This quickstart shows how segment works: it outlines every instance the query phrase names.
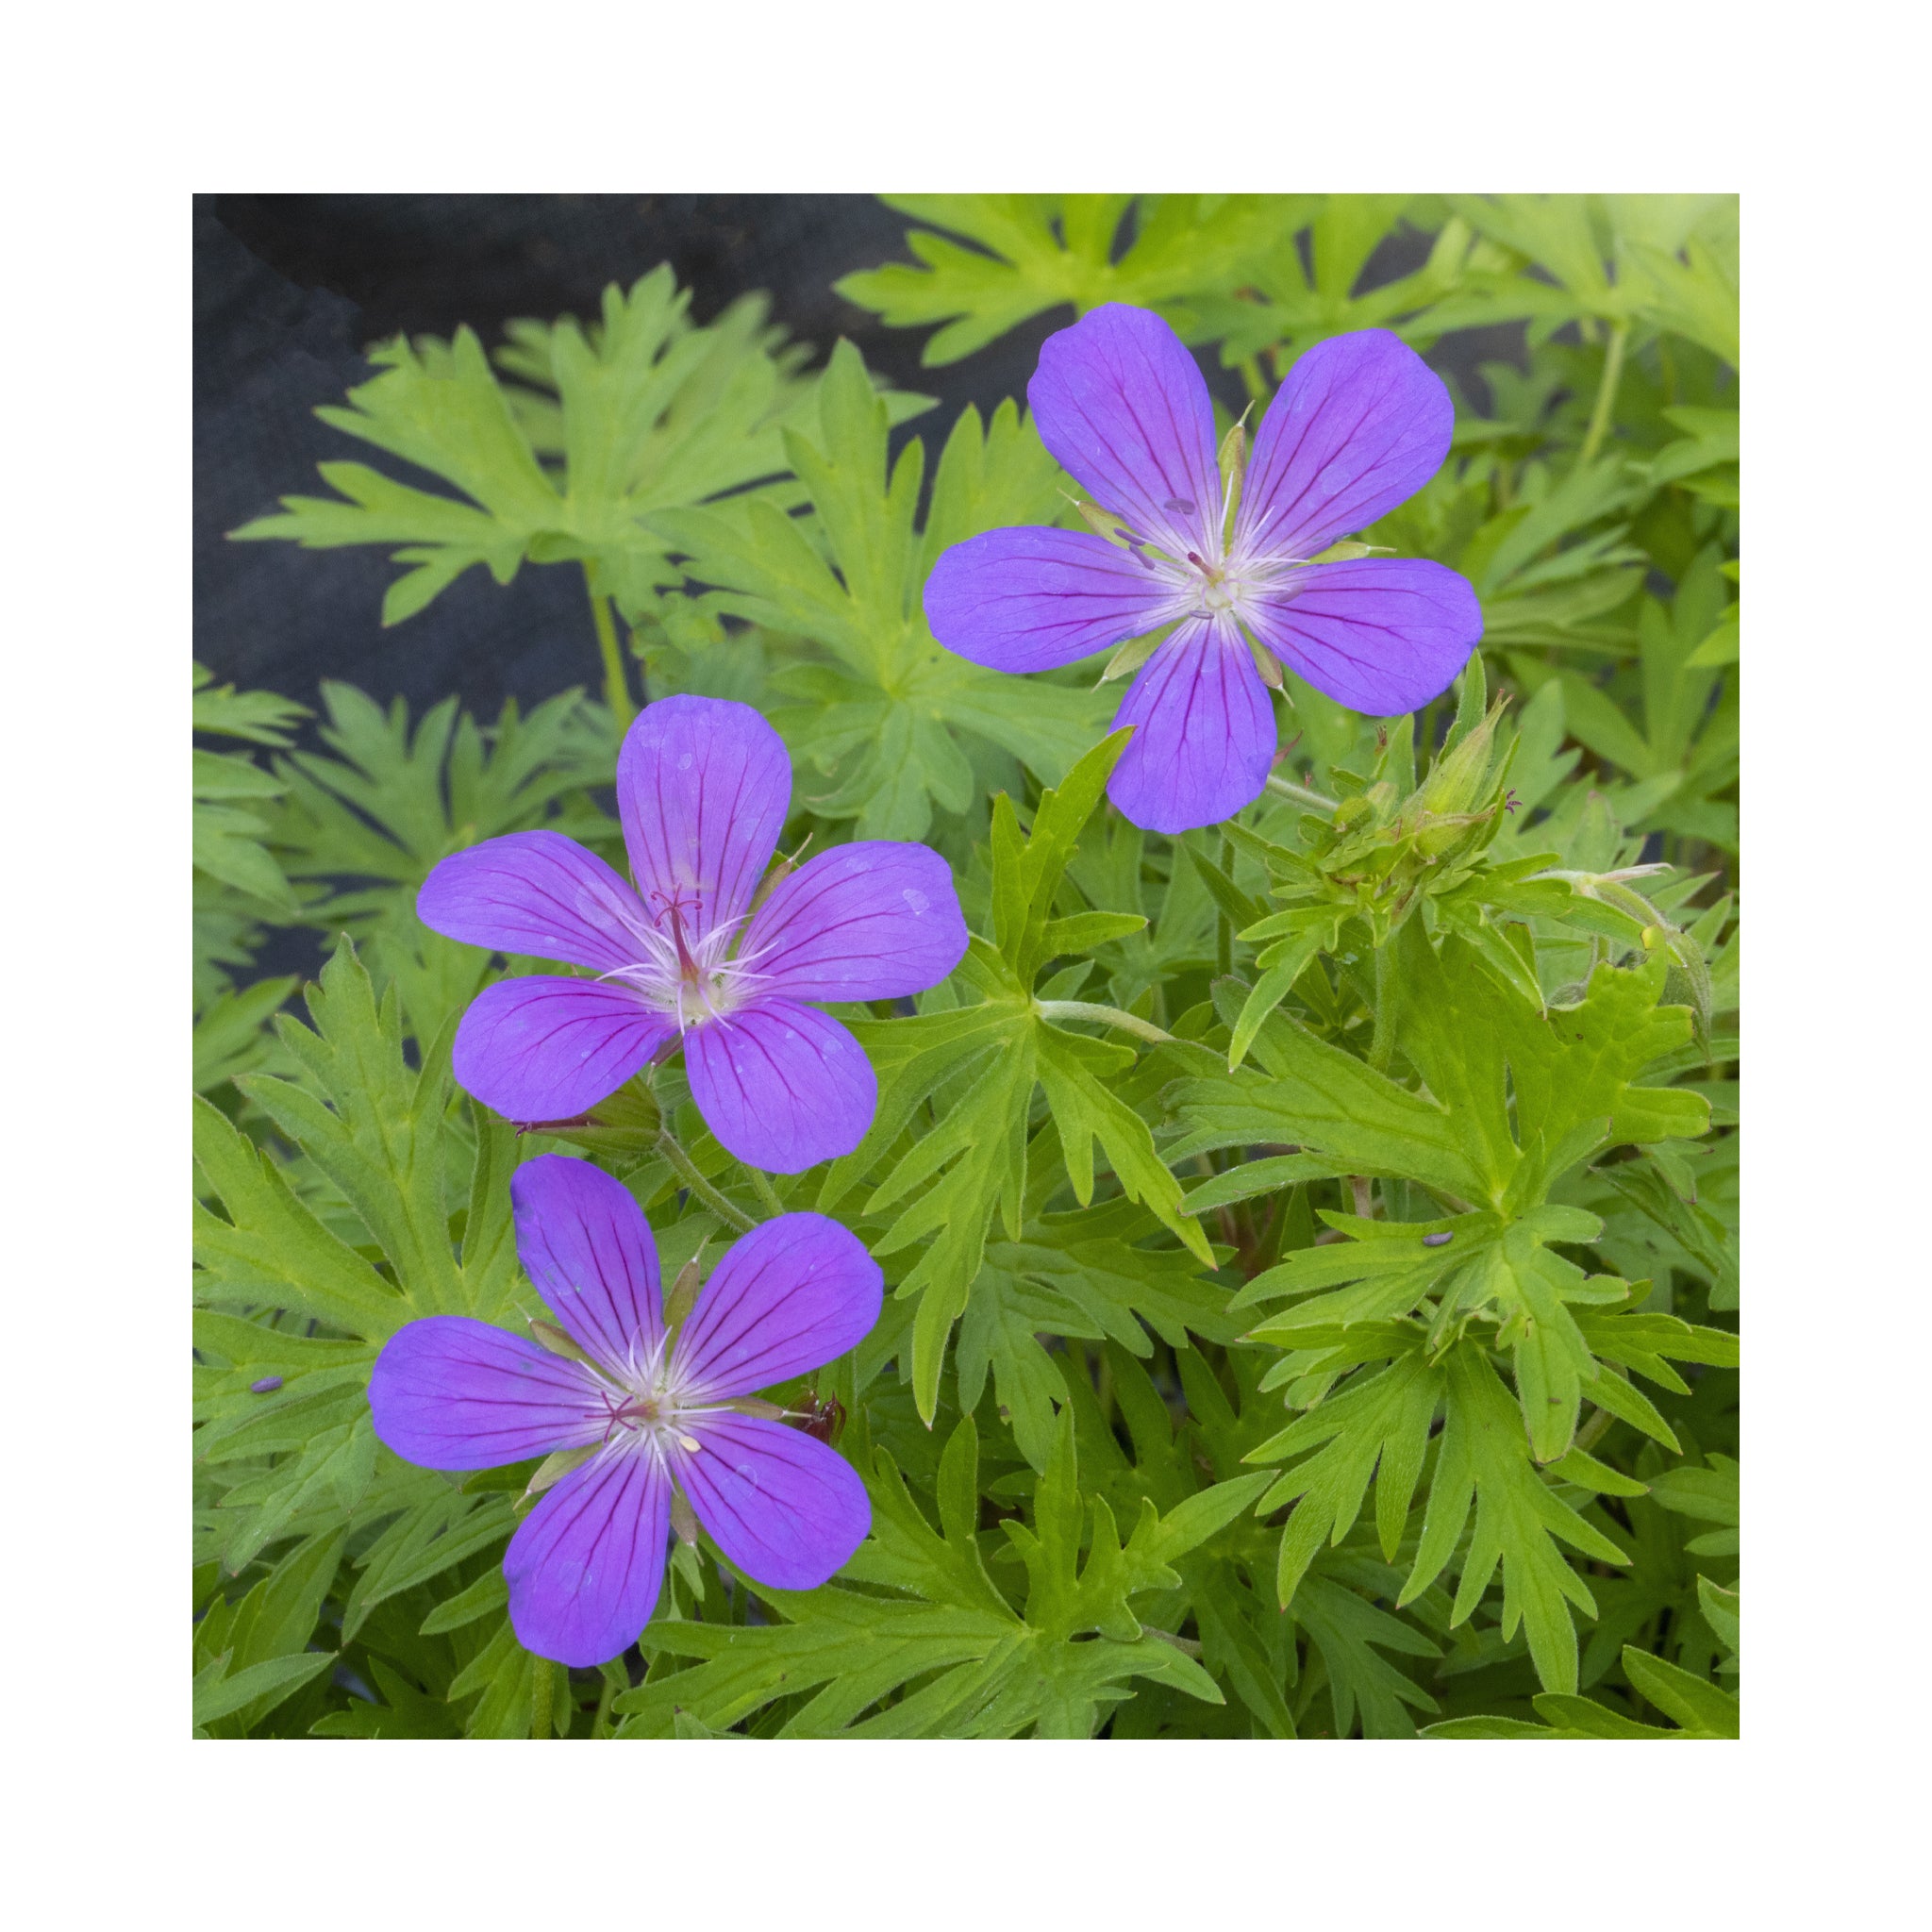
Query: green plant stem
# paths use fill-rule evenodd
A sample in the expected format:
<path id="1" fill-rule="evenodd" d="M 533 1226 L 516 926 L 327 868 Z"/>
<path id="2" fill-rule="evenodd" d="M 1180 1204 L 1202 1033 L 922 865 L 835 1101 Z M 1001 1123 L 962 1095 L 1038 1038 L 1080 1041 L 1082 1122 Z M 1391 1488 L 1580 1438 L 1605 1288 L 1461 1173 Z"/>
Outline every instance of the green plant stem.
<path id="1" fill-rule="evenodd" d="M 1226 910 L 1223 908 L 1217 911 L 1217 966 L 1219 974 L 1224 976 L 1231 974 L 1233 959 L 1233 929 Z M 1224 835 L 1220 857 L 1220 870 L 1232 880 L 1234 862 L 1234 847 L 1232 840 Z"/>
<path id="2" fill-rule="evenodd" d="M 1377 1073 L 1387 1073 L 1392 1059 L 1396 1040 L 1400 988 L 1393 958 L 1394 941 L 1392 936 L 1374 951 L 1375 997 L 1373 1033 L 1367 1063 Z"/>
<path id="3" fill-rule="evenodd" d="M 1670 863 L 1660 861 L 1602 873 L 1555 868 L 1547 869 L 1531 875 L 1536 880 L 1557 880 L 1570 883 L 1580 890 L 1607 883 L 1619 884 L 1675 870 Z"/>
<path id="4" fill-rule="evenodd" d="M 1574 1447 L 1588 1452 L 1605 1435 L 1616 1418 L 1608 1410 L 1595 1408 L 1577 1431 L 1574 1440 Z"/>
<path id="5" fill-rule="evenodd" d="M 746 1171 L 750 1177 L 754 1191 L 758 1196 L 760 1204 L 774 1219 L 787 1212 L 769 1176 L 762 1171 L 747 1166 Z"/>
<path id="6" fill-rule="evenodd" d="M 611 1735 L 610 1711 L 613 1699 L 619 1689 L 627 1687 L 627 1674 L 620 1660 L 602 1666 L 603 1687 L 590 1734 L 593 1740 Z"/>
<path id="7" fill-rule="evenodd" d="M 1291 781 L 1271 774 L 1266 781 L 1267 790 L 1294 802 L 1322 812 L 1331 813 L 1337 809 L 1339 802 Z"/>
<path id="8" fill-rule="evenodd" d="M 536 1656 L 533 1659 L 531 1733 L 532 1740 L 547 1739 L 551 1736 L 555 1666 L 550 1659 Z"/>
<path id="9" fill-rule="evenodd" d="M 1150 1023 L 1113 1007 L 1084 1002 L 1035 999 L 1034 1009 L 1041 1018 L 1084 1020 L 1118 1028 L 1158 1044 L 1183 1044 L 1174 1037 Z"/>
<path id="10" fill-rule="evenodd" d="M 1587 467 L 1596 457 L 1608 430 L 1620 379 L 1628 330 L 1628 323 L 1619 322 L 1610 328 L 1604 364 L 1591 417 L 1577 460 L 1578 468 Z"/>
<path id="11" fill-rule="evenodd" d="M 627 728 L 635 714 L 631 700 L 609 599 L 591 589 L 590 600 L 604 672 L 606 699 L 620 735 Z M 586 572 L 587 589 L 591 582 Z"/>
<path id="12" fill-rule="evenodd" d="M 701 1174 L 687 1153 L 667 1131 L 660 1131 L 657 1148 L 688 1189 L 724 1223 L 741 1233 L 750 1231 L 757 1224 L 732 1203 L 708 1180 Z"/>

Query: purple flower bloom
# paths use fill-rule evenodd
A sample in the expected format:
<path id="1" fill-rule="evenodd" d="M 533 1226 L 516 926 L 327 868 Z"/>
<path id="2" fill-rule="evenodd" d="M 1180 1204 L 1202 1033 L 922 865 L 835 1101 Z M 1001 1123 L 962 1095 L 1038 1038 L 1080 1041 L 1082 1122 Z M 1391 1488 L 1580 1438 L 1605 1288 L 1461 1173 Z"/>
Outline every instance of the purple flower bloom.
<path id="1" fill-rule="evenodd" d="M 453 940 L 587 967 L 596 977 L 524 976 L 489 986 L 468 1008 L 454 1042 L 454 1075 L 469 1092 L 504 1116 L 530 1123 L 575 1118 L 682 1041 L 691 1096 L 717 1140 L 741 1162 L 789 1174 L 852 1151 L 869 1128 L 876 1104 L 876 1079 L 848 1029 L 803 1001 L 899 998 L 939 984 L 964 955 L 968 938 L 947 864 L 924 845 L 861 841 L 825 851 L 782 879 L 753 911 L 754 894 L 774 853 L 791 797 L 790 762 L 779 736 L 747 705 L 678 695 L 647 706 L 627 733 L 616 770 L 621 821 L 637 891 L 594 855 L 554 831 L 532 831 L 493 839 L 442 859 L 428 876 L 416 904 L 424 923 Z"/>
<path id="2" fill-rule="evenodd" d="M 1480 607 L 1467 580 L 1433 561 L 1390 558 L 1308 563 L 1339 538 L 1366 526 L 1421 489 L 1448 455 L 1454 408 L 1441 381 L 1392 333 L 1375 328 L 1329 338 L 1298 358 L 1262 419 L 1231 525 L 1217 463 L 1211 401 L 1198 367 L 1169 326 L 1152 311 L 1108 303 L 1046 341 L 1027 397 L 1045 447 L 1103 508 L 1120 541 L 1038 525 L 993 530 L 952 547 L 940 558 L 924 593 L 934 637 L 970 661 L 1008 672 L 1044 671 L 1174 624 L 1135 678 L 1114 723 L 1138 727 L 1109 779 L 1109 797 L 1134 824 L 1169 834 L 1220 822 L 1259 796 L 1277 745 L 1276 726 L 1250 639 L 1337 701 L 1372 716 L 1408 712 L 1449 686 L 1482 633 Z"/>
<path id="3" fill-rule="evenodd" d="M 583 1360 L 565 1357 L 480 1320 L 437 1316 L 408 1324 L 385 1344 L 368 1392 L 376 1434 L 399 1457 L 435 1470 L 474 1470 L 561 1451 L 584 1452 L 514 1533 L 505 1557 L 511 1623 L 524 1648 L 573 1667 L 590 1667 L 622 1654 L 648 1624 L 661 1586 L 675 1486 L 727 1560 L 754 1580 L 784 1591 L 816 1588 L 842 1566 L 871 1527 L 870 1500 L 854 1470 L 830 1447 L 773 1419 L 753 1391 L 814 1369 L 857 1345 L 875 1325 L 882 1305 L 882 1273 L 851 1232 L 816 1213 L 788 1213 L 754 1228 L 723 1257 L 680 1327 L 666 1335 L 655 1243 L 641 1209 L 623 1185 L 588 1162 L 545 1155 L 523 1166 L 511 1179 L 519 1257 Z"/>

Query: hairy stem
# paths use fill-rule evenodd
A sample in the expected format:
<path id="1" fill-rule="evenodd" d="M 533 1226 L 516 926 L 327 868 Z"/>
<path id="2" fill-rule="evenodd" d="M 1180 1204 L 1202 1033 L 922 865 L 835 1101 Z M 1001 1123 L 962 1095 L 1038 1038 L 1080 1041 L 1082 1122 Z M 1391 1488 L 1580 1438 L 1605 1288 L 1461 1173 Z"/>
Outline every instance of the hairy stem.
<path id="1" fill-rule="evenodd" d="M 591 589 L 589 595 L 604 672 L 606 699 L 620 735 L 626 729 L 635 714 L 631 700 L 609 599 Z M 587 569 L 586 582 L 589 589 L 590 580 Z"/>
<path id="2" fill-rule="evenodd" d="M 755 1168 L 746 1167 L 755 1193 L 770 1217 L 775 1218 L 787 1212 L 769 1176 L 763 1172 Z"/>
<path id="3" fill-rule="evenodd" d="M 1291 781 L 1271 774 L 1266 782 L 1266 789 L 1293 802 L 1321 812 L 1331 813 L 1337 808 L 1339 802 Z"/>
<path id="4" fill-rule="evenodd" d="M 1609 1410 L 1594 1407 L 1591 1413 L 1578 1429 L 1574 1439 L 1574 1447 L 1588 1452 L 1606 1434 L 1615 1419 Z"/>
<path id="5" fill-rule="evenodd" d="M 1587 467 L 1596 457 L 1608 430 L 1620 379 L 1628 330 L 1628 323 L 1619 322 L 1610 328 L 1604 364 L 1591 417 L 1577 460 L 1578 468 Z"/>
<path id="6" fill-rule="evenodd" d="M 1042 1017 L 1049 1019 L 1080 1019 L 1118 1028 L 1158 1044 L 1180 1044 L 1174 1037 L 1149 1022 L 1113 1007 L 1078 1001 L 1042 1000 L 1035 999 L 1034 1010 Z"/>
<path id="7" fill-rule="evenodd" d="M 1568 882 L 1582 890 L 1607 883 L 1616 884 L 1652 876 L 1675 870 L 1674 865 L 1660 861 L 1619 869 L 1604 873 L 1550 868 L 1531 875 L 1536 880 L 1550 879 Z"/>
<path id="8" fill-rule="evenodd" d="M 724 1196 L 716 1187 L 700 1173 L 687 1152 L 666 1131 L 661 1131 L 656 1147 L 677 1174 L 685 1187 L 727 1225 L 741 1233 L 750 1231 L 757 1224 Z"/>

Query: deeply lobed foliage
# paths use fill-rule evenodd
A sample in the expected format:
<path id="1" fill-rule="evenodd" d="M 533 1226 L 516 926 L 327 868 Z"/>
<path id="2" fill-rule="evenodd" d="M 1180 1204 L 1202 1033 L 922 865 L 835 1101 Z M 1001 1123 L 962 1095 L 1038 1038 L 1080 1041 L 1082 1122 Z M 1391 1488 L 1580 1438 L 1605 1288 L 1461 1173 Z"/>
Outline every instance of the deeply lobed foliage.
<path id="1" fill-rule="evenodd" d="M 329 685 L 314 746 L 296 749 L 303 707 L 196 678 L 195 1725 L 209 1735 L 431 1736 L 1736 1736 L 1738 1630 L 1737 206 L 1722 197 L 903 197 L 916 259 L 840 284 L 895 325 L 938 323 L 927 361 L 958 359 L 1043 310 L 1120 299 L 1157 308 L 1264 397 L 1301 347 L 1341 329 L 1391 325 L 1422 348 L 1474 325 L 1524 324 L 1524 361 L 1485 366 L 1486 402 L 1461 395 L 1451 462 L 1367 539 L 1454 565 L 1482 594 L 1486 649 L 1454 691 L 1411 720 L 1361 720 L 1290 676 L 1295 735 L 1263 799 L 1228 825 L 1171 839 L 1141 832 L 1105 806 L 1109 701 L 1079 674 L 1002 679 L 938 649 L 919 592 L 941 550 L 997 525 L 1071 517 L 1056 468 L 1015 403 L 950 425 L 926 492 L 921 440 L 889 461 L 889 429 L 910 411 L 841 343 L 815 375 L 748 305 L 694 328 L 666 270 L 608 298 L 597 326 L 520 325 L 492 362 L 475 337 L 393 347 L 334 423 L 469 501 L 348 463 L 242 535 L 400 545 L 393 623 L 473 563 L 578 562 L 608 644 L 624 619 L 633 659 L 599 702 L 574 691 L 484 725 L 448 700 L 419 720 Z M 641 1076 L 575 1127 L 520 1134 L 454 1088 L 449 1043 L 463 1005 L 505 968 L 417 922 L 413 894 L 437 858 L 491 835 L 551 825 L 624 863 L 607 801 L 630 676 L 757 703 L 785 738 L 800 777 L 784 846 L 924 837 L 953 863 L 974 938 L 961 967 L 913 1009 L 840 1008 L 879 1075 L 875 1124 L 853 1154 L 795 1177 L 755 1177 L 706 1133 L 675 1070 Z M 809 1207 L 850 1226 L 887 1270 L 886 1313 L 871 1338 L 814 1379 L 873 1501 L 873 1534 L 832 1585 L 798 1594 L 754 1586 L 706 1546 L 682 1547 L 641 1647 L 600 1672 L 564 1673 L 516 1645 L 500 1564 L 531 1466 L 451 1477 L 401 1463 L 373 1435 L 365 1390 L 376 1349 L 407 1320 L 454 1312 L 517 1325 L 540 1309 L 510 1241 L 509 1174 L 539 1151 L 585 1155 L 625 1180 L 675 1271 L 740 1219 Z M 310 929 L 327 955 L 307 993 L 252 963 L 273 926 Z"/>

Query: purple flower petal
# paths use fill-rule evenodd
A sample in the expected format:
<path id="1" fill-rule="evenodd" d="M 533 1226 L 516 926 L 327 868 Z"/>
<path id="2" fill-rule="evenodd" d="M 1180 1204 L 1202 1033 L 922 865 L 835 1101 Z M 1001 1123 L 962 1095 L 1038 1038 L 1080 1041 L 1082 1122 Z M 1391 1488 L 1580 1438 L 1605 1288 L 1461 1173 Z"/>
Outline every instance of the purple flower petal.
<path id="1" fill-rule="evenodd" d="M 619 984 L 543 975 L 503 980 L 486 988 L 466 1010 L 454 1041 L 452 1066 L 458 1084 L 491 1109 L 518 1122 L 574 1119 L 618 1088 L 677 1031 L 674 1020 L 647 1007 L 636 991 Z"/>
<path id="2" fill-rule="evenodd" d="M 858 1474 L 836 1452 L 803 1433 L 768 1420 L 726 1414 L 689 1419 L 689 1431 L 702 1445 L 698 1454 L 676 1452 L 676 1476 L 701 1523 L 728 1560 L 755 1581 L 775 1589 L 808 1590 L 824 1583 L 848 1560 L 872 1525 L 869 1498 Z"/>
<path id="3" fill-rule="evenodd" d="M 599 1456 L 558 1480 L 513 1536 L 504 1557 L 511 1624 L 524 1649 L 574 1668 L 591 1668 L 618 1657 L 637 1640 L 649 1621 L 660 1589 L 666 1557 L 671 1484 L 664 1463 L 646 1450 L 626 1447 Z"/>
<path id="4" fill-rule="evenodd" d="M 760 994 L 812 1000 L 850 1001 L 908 996 L 941 983 L 965 955 L 968 936 L 948 864 L 925 845 L 868 841 L 844 844 L 818 856 L 781 881 L 752 919 L 738 956 L 756 973 Z"/>
<path id="5" fill-rule="evenodd" d="M 678 694 L 647 705 L 625 735 L 617 766 L 618 803 L 626 845 L 644 907 L 660 924 L 675 900 L 692 941 L 743 914 L 776 848 L 791 795 L 791 763 L 779 735 L 749 705 Z"/>
<path id="6" fill-rule="evenodd" d="M 1233 537 L 1237 555 L 1307 558 L 1345 534 L 1365 528 L 1427 483 L 1449 454 L 1454 408 L 1445 386 L 1415 352 L 1386 329 L 1368 329 L 1328 338 L 1299 357 L 1265 413 L 1247 469 Z"/>
<path id="7" fill-rule="evenodd" d="M 738 1160 L 771 1172 L 791 1174 L 853 1151 L 863 1138 L 876 1110 L 876 1080 L 867 1057 L 850 1032 L 826 1014 L 787 999 L 774 999 L 694 1028 L 686 1036 L 686 1069 L 692 1098 L 714 1136 Z"/>
<path id="8" fill-rule="evenodd" d="M 418 895 L 417 915 L 435 931 L 462 942 L 606 971 L 632 963 L 641 952 L 631 931 L 644 917 L 636 894 L 604 861 L 575 842 L 553 831 L 536 830 L 495 838 L 445 858 L 432 870 Z"/>
<path id="9" fill-rule="evenodd" d="M 944 647 L 979 665 L 1011 674 L 1058 668 L 1155 628 L 1175 614 L 1175 587 L 1153 565 L 1092 534 L 1036 526 L 998 528 L 952 546 L 940 557 L 924 589 L 924 608 L 934 636 Z"/>
<path id="10" fill-rule="evenodd" d="M 709 1401 L 745 1395 L 813 1370 L 858 1344 L 877 1324 L 883 1298 L 883 1272 L 856 1237 L 841 1224 L 814 1212 L 794 1212 L 779 1216 L 750 1230 L 725 1254 L 700 1293 L 689 1322 L 674 1343 L 679 1377 Z"/>
<path id="11" fill-rule="evenodd" d="M 1139 672 L 1114 721 L 1114 728 L 1131 724 L 1137 729 L 1108 782 L 1108 798 L 1131 822 L 1144 829 L 1172 834 L 1220 823 L 1254 801 L 1263 789 L 1279 740 L 1268 691 L 1235 625 L 1224 617 L 1184 622 Z"/>
<path id="12" fill-rule="evenodd" d="M 1178 562 L 1191 549 L 1208 555 L 1219 531 L 1222 507 L 1211 400 L 1198 366 L 1168 325 L 1149 309 L 1106 303 L 1045 341 L 1027 391 L 1036 427 L 1050 453 L 1108 513 L 1121 516 L 1134 532 L 1169 551 Z"/>
<path id="13" fill-rule="evenodd" d="M 547 1154 L 523 1165 L 510 1178 L 517 1249 L 525 1269 L 565 1331 L 591 1356 L 622 1378 L 634 1355 L 641 1360 L 662 1337 L 659 1269 L 655 1242 L 641 1208 L 622 1183 L 586 1160 Z"/>
<path id="14" fill-rule="evenodd" d="M 1346 707 L 1370 716 L 1393 716 L 1413 710 L 1444 691 L 1462 668 L 1483 632 L 1483 612 L 1468 580 L 1441 564 L 1421 559 L 1372 558 L 1312 567 L 1279 581 L 1288 596 L 1243 601 L 1242 614 L 1258 639 L 1309 683 Z"/>
<path id="15" fill-rule="evenodd" d="M 433 1470 L 472 1470 L 488 1468 L 599 1441 L 608 1418 L 589 1369 L 550 1354 L 532 1341 L 473 1318 L 435 1316 L 408 1323 L 387 1341 L 371 1374 L 369 1397 L 375 1434 L 397 1457 Z"/>

